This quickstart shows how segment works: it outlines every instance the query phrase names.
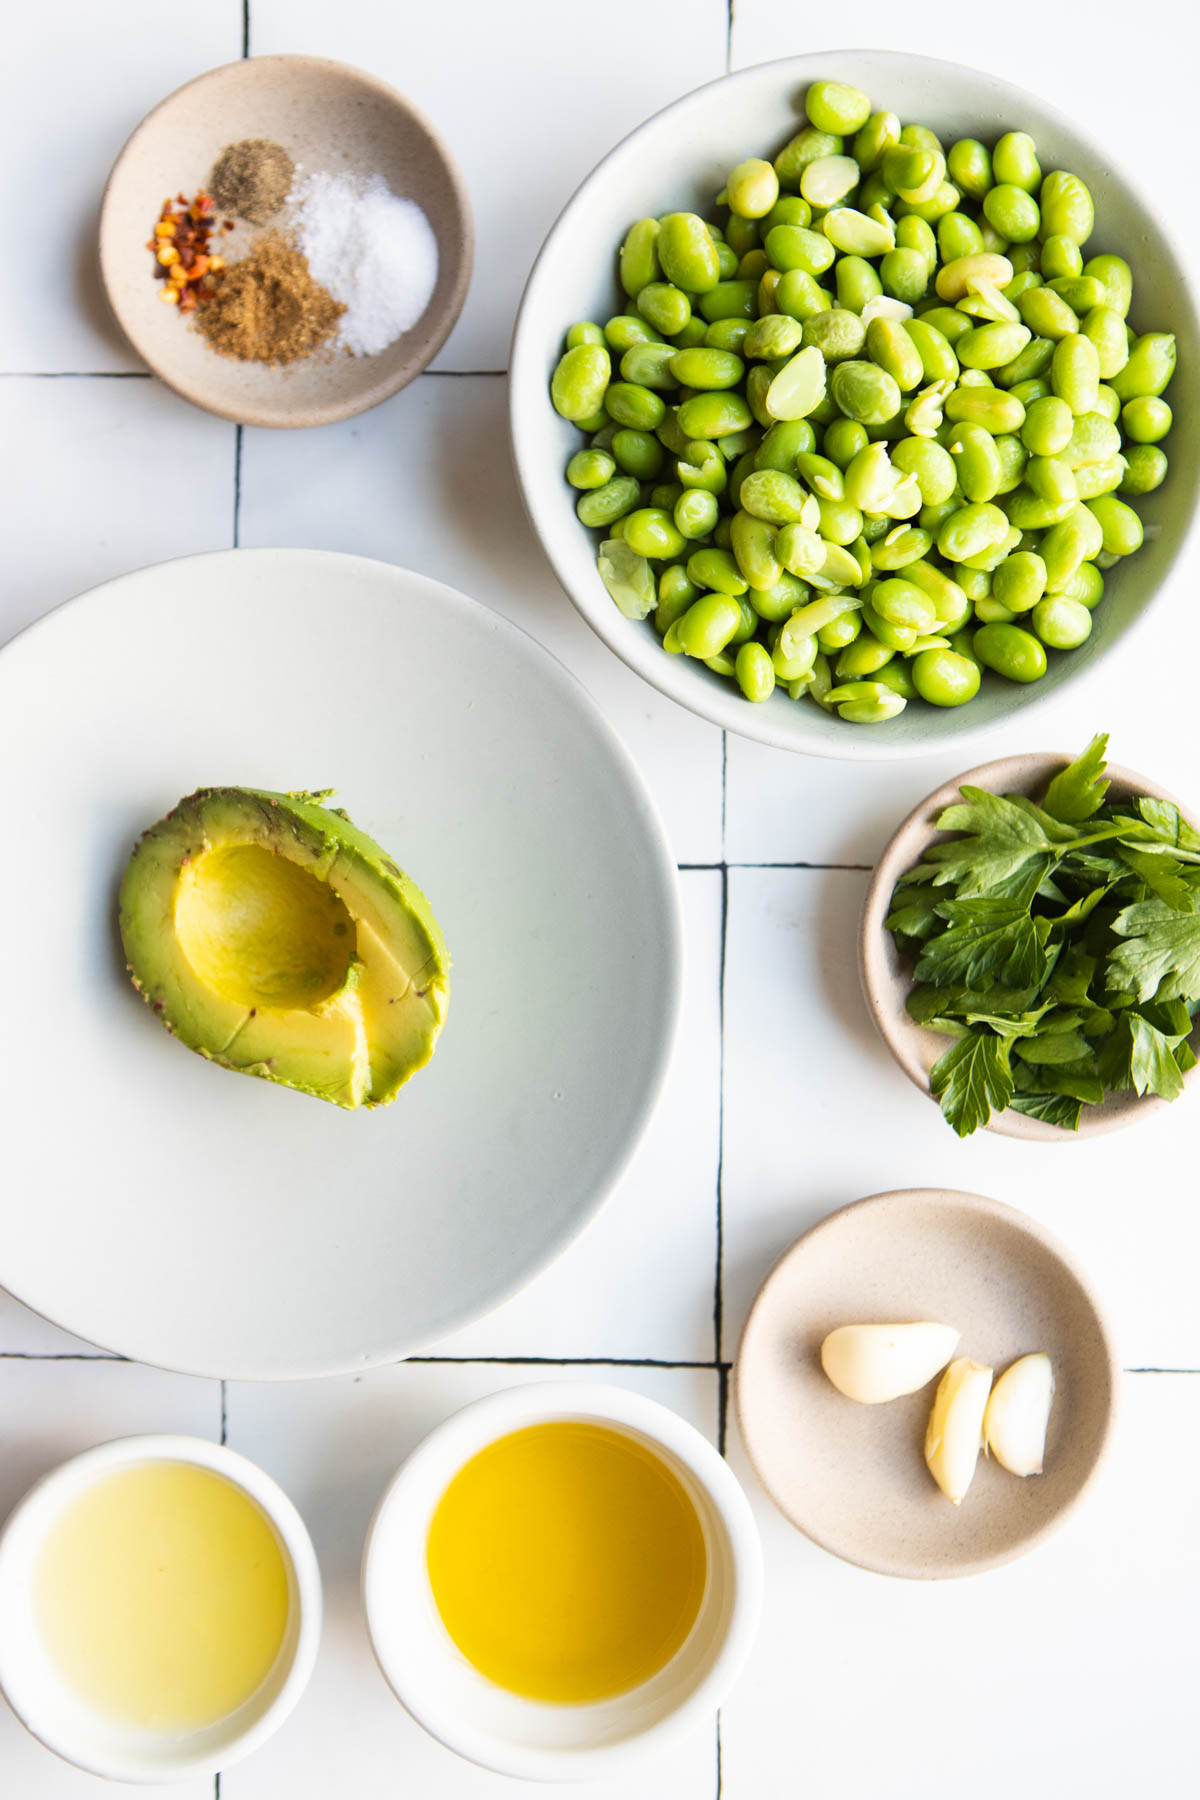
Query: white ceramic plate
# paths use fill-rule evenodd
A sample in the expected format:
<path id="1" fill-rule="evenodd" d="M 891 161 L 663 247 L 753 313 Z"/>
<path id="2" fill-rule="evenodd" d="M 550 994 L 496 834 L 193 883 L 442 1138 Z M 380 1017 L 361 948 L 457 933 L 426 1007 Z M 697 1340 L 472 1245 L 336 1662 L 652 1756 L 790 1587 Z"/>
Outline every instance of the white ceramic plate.
<path id="1" fill-rule="evenodd" d="M 576 680 L 527 636 L 480 605 L 427 578 L 368 560 L 307 551 L 257 550 L 199 556 L 125 576 L 56 611 L 0 654 L 0 765 L 10 772 L 5 828 L 12 855 L 0 898 L 0 1091 L 4 1096 L 5 1171 L 0 1190 L 0 1281 L 28 1305 L 89 1340 L 147 1362 L 210 1376 L 278 1379 L 349 1371 L 409 1353 L 496 1305 L 578 1232 L 625 1167 L 656 1103 L 673 1038 L 681 976 L 676 874 L 652 804 L 620 743 Z M 115 887 L 137 834 L 198 785 L 228 783 L 280 789 L 336 787 L 339 803 L 413 874 L 436 910 L 454 961 L 449 1019 L 433 1061 L 388 1108 L 357 1114 L 214 1067 L 168 1038 L 127 982 L 115 926 Z"/>
<path id="2" fill-rule="evenodd" d="M 519 310 L 510 360 L 510 417 L 516 465 L 526 508 L 561 584 L 584 618 L 617 655 L 652 685 L 705 719 L 767 744 L 819 756 L 860 760 L 935 753 L 953 742 L 973 740 L 1088 673 L 1139 619 L 1166 581 L 1192 525 L 1200 476 L 1200 438 L 1178 426 L 1167 443 L 1172 473 L 1161 489 L 1137 504 L 1149 530 L 1145 548 L 1110 576 L 1089 642 L 1077 652 L 1051 655 L 1047 677 L 1023 688 L 986 674 L 979 698 L 962 708 L 938 709 L 915 703 L 883 726 L 855 727 L 778 691 L 765 705 L 746 702 L 735 685 L 688 657 L 666 655 L 650 623 L 628 621 L 616 608 L 595 571 L 597 535 L 580 526 L 563 470 L 583 439 L 549 404 L 549 384 L 566 329 L 576 320 L 605 320 L 624 306 L 615 277 L 615 251 L 633 220 L 677 207 L 697 208 L 707 214 L 732 165 L 749 155 L 773 155 L 801 127 L 804 91 L 818 77 L 848 82 L 869 91 L 874 105 L 934 129 L 947 144 L 964 135 L 993 141 L 1007 129 L 1022 128 L 1035 137 L 1044 169 L 1073 169 L 1089 184 L 1096 202 L 1096 230 L 1084 254 L 1110 250 L 1127 253 L 1135 271 L 1134 329 L 1174 331 L 1179 339 L 1179 366 L 1169 394 L 1177 419 L 1191 417 L 1200 403 L 1200 330 L 1185 274 L 1155 213 L 1154 197 L 1139 194 L 1114 165 L 1112 140 L 1095 145 L 1052 105 L 987 73 L 921 55 L 854 49 L 814 53 L 752 66 L 693 91 L 643 123 L 602 161 L 566 205 L 533 266 Z"/>

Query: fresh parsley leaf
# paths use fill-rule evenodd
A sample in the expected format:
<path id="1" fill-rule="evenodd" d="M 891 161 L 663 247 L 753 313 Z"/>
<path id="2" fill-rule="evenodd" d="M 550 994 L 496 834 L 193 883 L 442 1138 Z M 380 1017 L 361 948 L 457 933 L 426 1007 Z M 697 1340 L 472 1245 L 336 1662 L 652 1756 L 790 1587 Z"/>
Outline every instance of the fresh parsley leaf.
<path id="1" fill-rule="evenodd" d="M 950 1047 L 933 1067 L 930 1077 L 931 1091 L 940 1101 L 943 1114 L 958 1135 L 963 1138 L 986 1124 L 993 1110 L 1004 1110 L 1013 1095 L 1013 1080 L 1007 1045 L 992 1033 L 971 1029 Z"/>
<path id="2" fill-rule="evenodd" d="M 1115 1029 L 1104 1042 L 1098 1057 L 1098 1071 L 1106 1088 L 1121 1090 L 1132 1089 L 1140 1096 L 1150 1091 L 1168 1100 L 1176 1099 L 1184 1086 L 1171 1040 L 1136 1012 L 1127 1011 L 1119 1019 Z"/>
<path id="3" fill-rule="evenodd" d="M 1044 810 L 1059 821 L 1076 823 L 1092 817 L 1103 803 L 1110 784 L 1104 779 L 1108 734 L 1102 733 L 1094 737 L 1083 753 L 1052 779 L 1043 802 Z"/>
<path id="4" fill-rule="evenodd" d="M 1015 1046 L 1018 1055 L 1027 1063 L 1038 1065 L 1071 1064 L 1090 1054 L 1090 1046 L 1081 1033 L 1075 1030 L 1044 1032 L 1031 1039 L 1018 1042 Z"/>
<path id="5" fill-rule="evenodd" d="M 941 986 L 919 984 L 911 991 L 906 1004 L 910 1015 L 918 1024 L 928 1017 L 939 1015 L 967 1015 L 985 1009 L 1008 1020 L 1028 1017 L 1037 995 L 1036 987 L 1008 988 L 998 985 L 977 990 L 960 984 Z"/>
<path id="6" fill-rule="evenodd" d="M 1066 1096 L 1038 1093 L 1014 1094 L 1009 1103 L 1009 1108 L 1068 1130 L 1077 1130 L 1082 1112 L 1082 1103 Z"/>
<path id="7" fill-rule="evenodd" d="M 1096 959 L 1088 954 L 1081 946 L 1073 945 L 1060 960 L 1047 984 L 1046 990 L 1059 1004 L 1078 1006 L 1091 1005 L 1090 986 L 1097 967 Z"/>
<path id="8" fill-rule="evenodd" d="M 1052 867 L 1056 848 L 1040 824 L 1009 799 L 972 786 L 961 788 L 964 800 L 945 809 L 936 821 L 939 830 L 965 833 L 962 837 L 931 845 L 924 861 L 938 867 L 933 879 L 939 884 L 956 883 L 961 899 L 992 893 L 1017 880 L 1023 885 L 1032 876 L 1031 863 L 1036 867 L 1038 876 L 1033 892 Z"/>
<path id="9" fill-rule="evenodd" d="M 916 968 L 916 979 L 942 985 L 957 983 L 979 988 L 989 979 L 1010 987 L 1040 986 L 1047 973 L 1047 960 L 1041 935 L 1027 910 L 1011 902 L 988 897 L 944 902 L 940 909 L 949 922 L 944 934 L 926 942 Z"/>
<path id="10" fill-rule="evenodd" d="M 1193 853 L 1200 853 L 1200 835 L 1182 819 L 1178 809 L 1173 803 L 1165 800 L 1143 796 L 1138 799 L 1137 808 L 1140 817 L 1163 842 Z"/>
<path id="11" fill-rule="evenodd" d="M 1149 891 L 1161 899 L 1175 912 L 1188 912 L 1194 909 L 1196 894 L 1186 879 L 1172 868 L 1165 857 L 1139 850 L 1122 843 L 1117 847 L 1120 858 Z"/>
<path id="12" fill-rule="evenodd" d="M 936 909 L 940 896 L 931 884 L 923 882 L 898 885 L 893 893 L 890 911 L 884 927 L 896 936 L 909 940 L 921 941 L 930 936 L 939 925 Z"/>
<path id="13" fill-rule="evenodd" d="M 1181 997 L 1187 1000 L 1200 1000 L 1200 913 L 1180 914 L 1157 897 L 1126 907 L 1113 921 L 1113 929 L 1123 941 L 1113 949 L 1108 962 L 1108 978 L 1110 986 L 1130 989 L 1138 1000 Z"/>

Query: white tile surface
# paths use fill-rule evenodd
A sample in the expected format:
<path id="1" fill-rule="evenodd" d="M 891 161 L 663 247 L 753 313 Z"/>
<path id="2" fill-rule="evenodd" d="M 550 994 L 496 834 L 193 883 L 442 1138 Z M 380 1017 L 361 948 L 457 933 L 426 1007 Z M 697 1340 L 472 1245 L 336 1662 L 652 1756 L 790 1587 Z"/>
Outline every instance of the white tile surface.
<path id="1" fill-rule="evenodd" d="M 240 0 L 209 0 L 197 7 L 171 7 L 158 0 L 119 0 L 119 4 L 84 4 L 79 0 L 41 0 L 37 5 L 6 8 L 0 74 L 0 127 L 5 147 L 0 162 L 0 212 L 5 219 L 7 248 L 0 371 L 123 370 L 141 366 L 107 309 L 97 270 L 96 230 L 101 194 L 111 164 L 142 116 L 171 91 L 207 68 L 240 56 L 242 29 Z"/>
<path id="2" fill-rule="evenodd" d="M 709 863 L 720 858 L 721 734 L 653 691 L 603 646 L 565 599 L 524 517 L 508 448 L 505 383 L 501 378 L 427 375 L 374 411 L 344 425 L 311 432 L 245 432 L 243 445 L 240 542 L 245 545 L 301 545 L 354 552 L 412 566 L 493 606 L 532 633 L 572 669 L 607 713 L 641 766 L 662 812 L 680 861 Z"/>
<path id="3" fill-rule="evenodd" d="M 932 1102 L 919 1096 L 891 1058 L 870 1021 L 859 991 L 855 936 L 867 875 L 832 871 L 745 869 L 731 871 L 726 979 L 723 1191 L 725 1356 L 733 1355 L 749 1302 L 777 1256 L 803 1230 L 836 1207 L 880 1190 L 937 1185 L 986 1194 L 1030 1211 L 1066 1241 L 1109 1303 L 1124 1364 L 1200 1369 L 1200 1319 L 1195 1306 L 1194 1270 L 1200 1254 L 1200 1216 L 1187 1198 L 1191 1182 L 1147 1175 L 1190 1167 L 1196 1121 L 1182 1104 L 1111 1136 L 1045 1148 L 983 1132 L 959 1141 Z"/>
<path id="4" fill-rule="evenodd" d="M 76 593 L 137 566 L 228 544 L 231 530 L 235 427 L 190 408 L 151 379 L 43 379 L 16 377 L 0 381 L 0 466 L 4 471 L 3 518 L 4 572 L 0 588 L 0 642 Z"/>
<path id="5" fill-rule="evenodd" d="M 481 2 L 436 7 L 381 5 L 368 0 L 251 0 L 251 48 L 254 54 L 289 51 L 322 54 L 368 67 L 397 86 L 431 117 L 460 163 L 471 195 L 476 229 L 476 269 L 464 314 L 435 365 L 446 369 L 504 369 L 517 302 L 531 263 L 558 212 L 587 173 L 629 131 L 679 95 L 725 72 L 728 16 L 725 0 L 687 0 L 685 30 L 676 0 L 609 0 L 601 20 L 587 20 L 557 0 L 523 0 L 519 6 Z"/>
<path id="6" fill-rule="evenodd" d="M 220 1436 L 220 1384 L 169 1375 L 128 1363 L 25 1361 L 0 1356 L 0 1522 L 36 1479 L 73 1454 L 112 1438 L 151 1432 L 179 1432 L 216 1440 Z M 110 1784 L 77 1771 L 51 1754 L 25 1732 L 5 1703 L 0 1699 L 0 1791 L 7 1800 L 82 1800 L 114 1791 Z M 211 1800 L 212 1783 L 202 1779 L 176 1786 L 143 1788 L 146 1795 L 174 1795 L 180 1800 Z"/>
<path id="7" fill-rule="evenodd" d="M 393 1698 L 372 1658 L 359 1597 L 359 1564 L 369 1518 L 388 1480 L 410 1449 L 441 1419 L 478 1396 L 528 1379 L 528 1371 L 492 1367 L 418 1366 L 408 1364 L 354 1378 L 273 1389 L 233 1384 L 228 1391 L 228 1442 L 254 1456 L 289 1492 L 310 1525 L 327 1591 L 324 1642 L 309 1696 L 270 1745 L 222 1779 L 222 1800 L 295 1800 L 296 1795 L 345 1795 L 357 1800 L 391 1800 L 398 1790 L 435 1800 L 480 1800 L 513 1793 L 522 1785 L 461 1762 L 424 1733 Z M 644 1774 L 580 1789 L 592 1800 L 708 1800 L 715 1790 L 715 1720 L 713 1731 L 704 1731 Z M 713 1439 L 716 1432 L 716 1377 L 710 1372 L 636 1369 L 579 1371 L 548 1368 L 537 1372 L 538 1379 L 610 1379 L 668 1404 Z"/>
<path id="8" fill-rule="evenodd" d="M 494 1313 L 436 1345 L 436 1355 L 561 1357 L 598 1356 L 706 1362 L 714 1357 L 713 1303 L 720 1094 L 719 964 L 722 921 L 721 877 L 715 872 L 692 872 L 681 875 L 686 937 L 685 999 L 677 1050 L 664 1097 L 631 1168 L 596 1219 L 550 1268 Z"/>
<path id="9" fill-rule="evenodd" d="M 723 943 L 721 873 L 684 875 L 690 964 L 684 1031 L 664 1106 L 625 1182 L 593 1226 L 526 1293 L 442 1349 L 455 1357 L 706 1359 L 712 1352 L 719 1069 L 723 1058 L 724 1356 L 731 1355 L 751 1295 L 774 1257 L 807 1223 L 877 1188 L 946 1182 L 1026 1205 L 1077 1252 L 1113 1311 L 1127 1364 L 1200 1369 L 1193 1103 L 1102 1143 L 1044 1151 L 984 1135 L 960 1144 L 900 1075 L 875 1037 L 858 994 L 853 942 L 863 873 L 734 867 Z M 755 1489 L 733 1435 L 731 1458 L 755 1498 L 768 1555 L 768 1620 L 754 1663 L 724 1713 L 724 1800 L 950 1800 L 966 1787 L 983 1800 L 1086 1792 L 1091 1800 L 1190 1791 L 1191 1620 L 1200 1598 L 1195 1532 L 1200 1375 L 1130 1375 L 1123 1426 L 1104 1486 L 1061 1536 L 1028 1561 L 970 1584 L 888 1584 L 836 1563 L 791 1531 Z M 1184 9 L 1159 6 L 1138 30 L 1107 0 L 1085 33 L 1067 0 L 1039 9 L 1034 64 L 1028 33 L 996 34 L 992 13 L 933 0 L 899 31 L 894 4 L 863 0 L 851 18 L 802 13 L 783 0 L 613 0 L 598 25 L 551 0 L 463 0 L 439 10 L 352 0 L 249 0 L 252 49 L 314 51 L 375 68 L 426 108 L 463 161 L 479 228 L 477 272 L 463 319 L 439 361 L 445 370 L 502 369 L 521 282 L 551 218 L 596 160 L 652 110 L 724 69 L 730 11 L 734 65 L 857 40 L 955 57 L 1038 89 L 1116 150 L 1193 256 L 1191 111 L 1197 25 Z M 504 611 L 560 656 L 595 695 L 641 765 L 683 863 L 775 863 L 870 864 L 903 811 L 965 763 L 1028 746 L 1027 727 L 1002 730 L 961 756 L 862 766 L 799 760 L 730 739 L 722 839 L 722 736 L 643 686 L 588 632 L 560 591 L 525 521 L 510 468 L 503 380 L 432 374 L 364 419 L 322 432 L 243 435 L 240 541 L 307 544 L 393 559 L 440 577 Z M 277 1741 L 222 1780 L 224 1800 L 389 1800 L 398 1790 L 437 1800 L 517 1791 L 448 1757 L 393 1702 L 369 1655 L 355 1593 L 362 1535 L 378 1493 L 408 1445 L 453 1408 L 489 1388 L 572 1370 L 519 1362 L 407 1364 L 353 1381 L 229 1390 L 229 1439 L 281 1478 L 311 1522 L 329 1587 L 329 1627 L 315 1686 Z M 181 80 L 240 53 L 243 8 L 234 0 L 183 10 L 140 0 L 51 0 L 6 19 L 0 184 L 8 230 L 0 372 L 136 369 L 105 311 L 95 276 L 94 221 L 105 170 L 136 120 Z M 133 566 L 233 541 L 235 433 L 142 378 L 0 380 L 0 641 L 79 589 Z M 0 1454 L 0 1516 L 41 1469 L 88 1443 L 135 1429 L 219 1432 L 219 1387 L 104 1360 L 0 1293 Z M 1030 722 L 1037 743 L 1070 748 L 1107 725 L 1117 759 L 1187 784 L 1189 693 L 1200 615 L 1177 603 L 1169 636 L 1147 623 L 1124 656 Z M 112 1792 L 40 1751 L 0 1705 L 0 1795 L 10 1800 L 77 1800 Z M 587 1371 L 651 1392 L 717 1435 L 716 1371 L 599 1366 Z M 708 1800 L 718 1792 L 711 1733 L 621 1790 L 623 1800 Z M 1012 1735 L 991 1735 L 996 1695 L 1012 1694 Z M 1178 603 L 1200 575 L 1200 547 L 1172 584 Z M 213 1794 L 207 1782 L 173 1790 L 187 1800 Z"/>
<path id="10" fill-rule="evenodd" d="M 1086 1795 L 1092 1800 L 1128 1800 L 1134 1795 L 1181 1796 L 1195 1788 L 1189 1719 L 1195 1707 L 1191 1622 L 1200 1599 L 1200 1557 L 1195 1528 L 1195 1496 L 1200 1478 L 1200 1381 L 1186 1376 L 1132 1375 L 1125 1378 L 1117 1446 L 1093 1493 L 1056 1537 L 1026 1559 L 974 1580 L 921 1583 L 881 1578 L 836 1562 L 797 1533 L 757 1490 L 733 1431 L 730 1458 L 752 1493 L 770 1570 L 764 1627 L 749 1668 L 722 1714 L 723 1794 L 742 1800 L 949 1800 L 966 1793 L 979 1800 Z"/>

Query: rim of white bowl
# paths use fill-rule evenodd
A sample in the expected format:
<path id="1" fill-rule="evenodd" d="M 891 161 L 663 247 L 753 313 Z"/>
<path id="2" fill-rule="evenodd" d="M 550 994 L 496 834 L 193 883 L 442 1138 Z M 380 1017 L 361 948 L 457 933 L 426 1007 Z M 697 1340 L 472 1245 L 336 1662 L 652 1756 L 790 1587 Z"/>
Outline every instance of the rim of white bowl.
<path id="1" fill-rule="evenodd" d="M 449 1749 L 484 1768 L 523 1780 L 573 1782 L 609 1778 L 639 1764 L 708 1719 L 741 1671 L 756 1637 L 762 1605 L 764 1577 L 761 1541 L 748 1498 L 723 1456 L 693 1425 L 666 1406 L 634 1390 L 601 1383 L 542 1381 L 500 1390 L 468 1404 L 435 1427 L 410 1453 L 384 1490 L 368 1528 L 362 1560 L 362 1594 L 372 1648 L 382 1674 L 398 1700 L 426 1731 Z M 412 1505 L 420 1517 L 420 1537 L 408 1553 L 423 1556 L 429 1517 L 454 1475 L 478 1452 L 515 1429 L 565 1418 L 590 1420 L 638 1435 L 667 1453 L 687 1471 L 714 1509 L 727 1535 L 734 1594 L 719 1644 L 706 1671 L 676 1707 L 650 1725 L 609 1744 L 570 1750 L 515 1743 L 463 1717 L 441 1695 L 436 1667 L 422 1666 L 418 1682 L 391 1666 L 381 1639 L 390 1594 L 380 1573 L 381 1545 L 391 1529 L 412 1530 L 391 1518 L 397 1507 Z M 445 1657 L 459 1657 L 447 1638 Z"/>
<path id="2" fill-rule="evenodd" d="M 887 725 L 801 739 L 782 722 L 796 717 L 771 704 L 752 705 L 724 681 L 700 682 L 695 669 L 675 667 L 688 659 L 666 656 L 653 632 L 636 628 L 616 609 L 597 577 L 583 589 L 567 553 L 542 529 L 534 465 L 545 422 L 540 412 L 524 410 L 547 403 L 547 345 L 532 324 L 532 308 L 549 276 L 558 237 L 569 215 L 599 189 L 613 168 L 640 154 L 641 140 L 667 116 L 702 110 L 713 90 L 752 84 L 770 69 L 798 88 L 843 58 L 943 73 L 950 79 L 984 81 L 1019 122 L 1021 106 L 1032 107 L 1057 130 L 1074 139 L 1101 164 L 1112 160 L 1066 113 L 1034 93 L 966 64 L 914 53 L 862 47 L 845 47 L 760 62 L 700 85 L 661 108 L 619 140 L 577 187 L 555 219 L 531 268 L 517 309 L 509 361 L 509 416 L 512 450 L 520 494 L 528 519 L 567 597 L 608 648 L 654 688 L 701 718 L 745 738 L 799 754 L 846 761 L 873 761 L 928 755 L 981 742 L 1001 731 L 1019 711 L 1023 717 L 1052 703 L 1062 685 L 1082 688 L 1130 630 L 1137 629 L 1161 594 L 1196 528 L 1197 492 L 1179 498 L 1187 513 L 1156 585 L 1122 632 L 1044 692 L 1042 682 L 1020 689 L 1012 707 L 987 720 L 913 739 L 893 735 Z M 1156 233 L 1178 278 L 1179 299 L 1195 346 L 1200 347 L 1200 327 L 1187 274 L 1148 196 L 1130 177 L 1109 167 L 1106 179 L 1137 203 L 1149 228 Z M 971 708 L 937 710 L 940 714 L 969 715 Z"/>
<path id="3" fill-rule="evenodd" d="M 0 1613 L 0 1688 L 22 1725 L 48 1750 L 87 1773 L 130 1784 L 147 1785 L 215 1774 L 242 1760 L 273 1736 L 299 1702 L 315 1667 L 322 1631 L 323 1595 L 319 1566 L 308 1530 L 294 1503 L 262 1468 L 227 1446 L 184 1434 L 141 1434 L 106 1441 L 67 1459 L 42 1475 L 18 1502 L 0 1531 L 0 1594 L 11 1577 L 10 1568 L 41 1548 L 53 1522 L 75 1498 L 110 1473 L 145 1462 L 181 1462 L 213 1471 L 254 1501 L 273 1527 L 289 1567 L 298 1626 L 290 1664 L 276 1696 L 253 1721 L 200 1751 L 157 1751 L 154 1762 L 129 1760 L 67 1736 L 53 1724 L 53 1709 L 28 1677 L 17 1641 L 10 1640 L 11 1622 Z"/>

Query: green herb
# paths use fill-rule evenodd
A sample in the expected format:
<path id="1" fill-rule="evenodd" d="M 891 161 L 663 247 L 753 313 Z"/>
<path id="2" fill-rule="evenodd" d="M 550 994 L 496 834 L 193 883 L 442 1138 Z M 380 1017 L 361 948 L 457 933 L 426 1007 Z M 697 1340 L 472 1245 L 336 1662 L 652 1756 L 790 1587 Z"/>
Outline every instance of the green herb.
<path id="1" fill-rule="evenodd" d="M 897 885 L 885 926 L 915 968 L 908 1009 L 915 1022 L 955 1039 L 931 1071 L 931 1089 L 956 1133 L 967 1136 L 1004 1107 L 1075 1130 L 1085 1107 L 1099 1104 L 1108 1090 L 1176 1098 L 1196 1057 L 1189 1042 L 1200 1000 L 1200 836 L 1169 802 L 1143 796 L 1113 803 L 1106 771 L 1107 736 L 1101 735 L 1050 782 L 1041 801 L 969 787 L 935 821 L 939 830 L 957 835 L 939 839 Z"/>

